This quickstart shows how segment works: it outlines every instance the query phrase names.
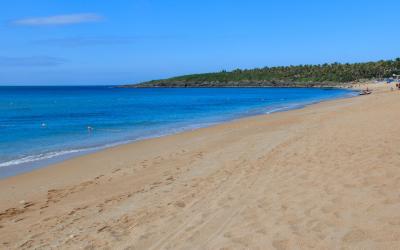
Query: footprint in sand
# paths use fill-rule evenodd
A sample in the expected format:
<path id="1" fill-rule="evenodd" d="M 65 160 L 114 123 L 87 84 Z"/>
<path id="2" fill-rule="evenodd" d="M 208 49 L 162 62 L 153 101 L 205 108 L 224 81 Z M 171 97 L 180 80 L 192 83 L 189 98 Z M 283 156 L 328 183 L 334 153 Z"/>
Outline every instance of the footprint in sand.
<path id="1" fill-rule="evenodd" d="M 100 178 L 104 176 L 105 175 L 100 175 L 94 178 L 95 180 L 99 180 Z"/>
<path id="2" fill-rule="evenodd" d="M 176 206 L 182 208 L 183 208 L 187 205 L 182 201 L 179 201 L 175 203 Z"/>
<path id="3" fill-rule="evenodd" d="M 273 247 L 277 250 L 284 250 L 288 249 L 288 242 L 289 244 L 288 240 L 274 240 L 272 243 Z"/>
<path id="4" fill-rule="evenodd" d="M 11 218 L 21 214 L 25 212 L 25 208 L 21 209 L 17 208 L 10 208 L 6 210 L 5 211 L 0 213 L 0 221 L 2 221 L 4 219 Z"/>
<path id="5" fill-rule="evenodd" d="M 364 231 L 359 229 L 355 229 L 350 231 L 343 237 L 343 241 L 347 243 L 354 243 L 362 241 L 367 239 L 368 237 L 367 233 Z"/>

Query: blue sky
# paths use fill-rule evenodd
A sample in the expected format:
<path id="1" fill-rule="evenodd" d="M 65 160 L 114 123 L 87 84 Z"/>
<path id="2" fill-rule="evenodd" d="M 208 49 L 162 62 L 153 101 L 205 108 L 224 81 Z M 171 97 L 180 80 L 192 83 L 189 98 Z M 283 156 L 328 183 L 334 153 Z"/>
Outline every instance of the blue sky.
<path id="1" fill-rule="evenodd" d="M 0 85 L 71 85 L 132 83 L 183 74 L 268 66 L 333 62 L 357 62 L 395 58 L 400 56 L 398 27 L 400 23 L 400 1 L 342 0 L 323 1 L 277 0 L 273 1 L 215 0 L 190 1 L 186 0 L 85 0 L 20 0 L 2 2 L 0 10 Z"/>

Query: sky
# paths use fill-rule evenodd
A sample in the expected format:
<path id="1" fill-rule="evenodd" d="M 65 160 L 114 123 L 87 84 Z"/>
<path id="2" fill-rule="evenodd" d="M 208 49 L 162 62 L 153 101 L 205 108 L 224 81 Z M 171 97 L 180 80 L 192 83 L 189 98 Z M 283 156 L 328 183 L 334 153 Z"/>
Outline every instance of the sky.
<path id="1" fill-rule="evenodd" d="M 2 1 L 0 11 L 0 85 L 108 85 L 133 83 L 185 74 L 270 66 L 340 62 L 363 62 L 400 57 L 400 34 L 398 30 L 400 23 L 400 0 L 332 0 L 328 1 L 314 0 L 206 0 L 198 1 L 176 0 L 19 0 L 15 1 Z"/>

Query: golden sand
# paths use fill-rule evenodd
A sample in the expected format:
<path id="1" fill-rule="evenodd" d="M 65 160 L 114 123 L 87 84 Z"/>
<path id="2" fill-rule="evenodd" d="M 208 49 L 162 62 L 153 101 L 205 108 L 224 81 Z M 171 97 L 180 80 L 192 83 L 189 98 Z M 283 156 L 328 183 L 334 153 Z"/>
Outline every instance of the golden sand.
<path id="1" fill-rule="evenodd" d="M 0 249 L 24 248 L 103 249 L 323 249 L 400 249 L 400 91 L 390 91 L 386 85 L 369 86 L 375 91 L 371 95 L 321 103 L 297 110 L 249 118 L 180 134 L 120 146 L 70 160 L 52 166 L 0 181 Z"/>

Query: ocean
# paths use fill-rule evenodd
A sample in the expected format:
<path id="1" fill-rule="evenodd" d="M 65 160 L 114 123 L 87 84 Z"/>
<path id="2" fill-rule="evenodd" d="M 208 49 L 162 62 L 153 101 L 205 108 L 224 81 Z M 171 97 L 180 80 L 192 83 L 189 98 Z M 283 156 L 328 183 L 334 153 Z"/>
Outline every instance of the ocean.
<path id="1" fill-rule="evenodd" d="M 243 117 L 300 108 L 306 105 L 326 100 L 352 96 L 355 92 L 339 89 L 295 88 L 177 88 L 135 89 L 117 88 L 110 86 L 73 86 L 69 87 L 0 87 L 0 179 L 25 172 L 73 157 L 113 146 L 147 138 L 156 137 L 208 126 Z"/>

